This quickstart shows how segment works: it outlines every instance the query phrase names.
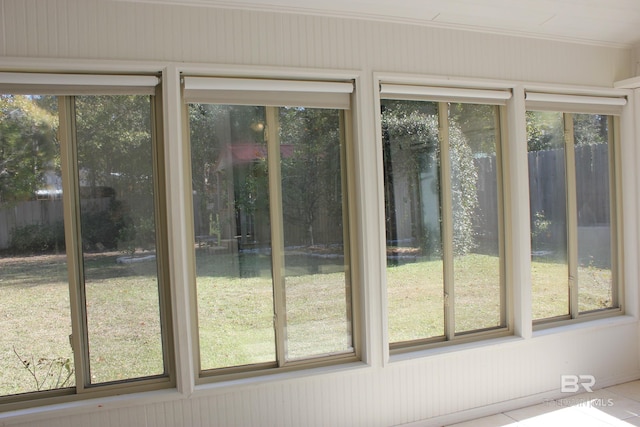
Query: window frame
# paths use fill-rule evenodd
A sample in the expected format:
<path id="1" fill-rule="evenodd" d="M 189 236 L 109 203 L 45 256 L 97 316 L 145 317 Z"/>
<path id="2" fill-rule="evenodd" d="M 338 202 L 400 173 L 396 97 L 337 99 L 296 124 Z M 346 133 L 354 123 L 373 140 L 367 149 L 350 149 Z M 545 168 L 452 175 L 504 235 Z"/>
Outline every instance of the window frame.
<path id="1" fill-rule="evenodd" d="M 87 399 L 171 388 L 176 385 L 172 308 L 169 269 L 166 200 L 166 181 L 164 161 L 163 98 L 161 81 L 156 73 L 134 75 L 118 74 L 109 75 L 96 73 L 78 74 L 59 74 L 0 72 L 0 93 L 12 95 L 53 95 L 57 100 L 58 108 L 61 172 L 63 191 L 62 196 L 64 232 L 66 244 L 67 286 L 69 293 L 71 333 L 69 339 L 73 353 L 75 386 L 58 389 L 34 391 L 12 395 L 0 395 L 0 411 L 16 410 L 25 408 Z M 84 284 L 83 255 L 80 221 L 79 169 L 77 159 L 75 111 L 75 96 L 140 95 L 149 96 L 150 110 L 151 165 L 153 172 L 153 203 L 154 207 L 159 318 L 163 373 L 154 375 L 90 384 L 88 330 Z"/>
<path id="2" fill-rule="evenodd" d="M 202 369 L 198 319 L 198 310 L 195 257 L 193 253 L 189 254 L 190 305 L 193 309 L 190 316 L 193 357 L 194 380 L 196 385 L 269 375 L 273 374 L 356 362 L 362 360 L 361 296 L 358 265 L 359 253 L 357 242 L 356 215 L 354 127 L 355 81 L 351 78 L 337 80 L 325 79 L 284 79 L 246 77 L 238 78 L 215 77 L 182 73 L 181 77 L 182 135 L 188 153 L 190 150 L 190 127 L 188 109 L 190 104 L 248 105 L 265 107 L 266 141 L 279 141 L 279 124 L 278 107 L 332 108 L 339 111 L 340 123 L 342 186 L 342 210 L 346 212 L 343 236 L 345 259 L 345 279 L 349 284 L 350 293 L 345 298 L 351 326 L 350 335 L 353 351 L 346 353 L 324 354 L 291 360 L 285 360 L 285 316 L 276 313 L 285 314 L 284 253 L 276 249 L 284 244 L 282 217 L 282 195 L 280 173 L 280 147 L 274 143 L 267 144 L 269 202 L 272 219 L 270 223 L 271 235 L 272 284 L 274 308 L 275 362 L 207 369 Z M 186 205 L 189 217 L 193 219 L 193 193 L 189 187 Z M 188 245 L 195 247 L 194 223 L 189 223 L 188 228 Z M 192 164 L 190 154 L 187 161 L 187 182 L 192 182 Z"/>
<path id="3" fill-rule="evenodd" d="M 562 115 L 565 158 L 564 165 L 565 169 L 567 233 L 568 314 L 543 318 L 531 318 L 534 331 L 570 324 L 616 316 L 624 314 L 624 265 L 622 208 L 621 141 L 621 116 L 627 103 L 626 96 L 572 94 L 525 89 L 525 112 L 532 111 L 554 112 Z M 580 312 L 579 307 L 578 244 L 578 231 L 575 150 L 574 123 L 573 118 L 575 114 L 589 114 L 606 116 L 608 123 L 608 158 L 611 267 L 612 280 L 611 285 L 612 307 Z"/>
<path id="4" fill-rule="evenodd" d="M 511 285 L 506 279 L 512 256 L 506 248 L 510 243 L 507 238 L 510 233 L 510 213 L 507 201 L 507 183 L 505 179 L 508 169 L 506 162 L 508 145 L 508 127 L 506 106 L 512 96 L 511 88 L 495 86 L 444 86 L 437 84 L 415 84 L 409 80 L 396 82 L 392 79 L 387 83 L 386 79 L 379 82 L 376 109 L 378 139 L 382 140 L 380 106 L 383 100 L 397 100 L 433 102 L 437 104 L 440 148 L 440 193 L 442 222 L 441 229 L 443 249 L 443 305 L 444 336 L 430 337 L 398 342 L 390 342 L 387 327 L 386 333 L 389 355 L 396 355 L 408 352 L 466 343 L 512 335 L 513 331 L 513 310 Z M 491 105 L 496 108 L 495 119 L 497 125 L 495 129 L 497 177 L 497 193 L 499 262 L 500 292 L 500 326 L 459 332 L 455 332 L 455 296 L 454 273 L 452 193 L 450 184 L 451 168 L 449 156 L 449 105 L 457 103 Z M 385 293 L 387 292 L 386 263 L 382 271 Z M 389 311 L 387 306 L 383 315 L 388 326 Z"/>

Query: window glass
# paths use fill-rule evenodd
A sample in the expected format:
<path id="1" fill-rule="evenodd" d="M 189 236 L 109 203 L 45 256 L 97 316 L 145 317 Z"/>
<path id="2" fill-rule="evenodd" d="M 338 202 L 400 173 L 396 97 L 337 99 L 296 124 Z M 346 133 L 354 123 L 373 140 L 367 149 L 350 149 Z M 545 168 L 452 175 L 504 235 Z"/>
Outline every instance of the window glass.
<path id="1" fill-rule="evenodd" d="M 188 109 L 190 127 L 195 236 L 197 302 L 201 371 L 250 365 L 254 368 L 283 366 L 288 361 L 353 352 L 350 303 L 350 283 L 345 266 L 348 261 L 348 251 L 344 244 L 346 205 L 344 198 L 342 112 L 335 109 L 287 108 L 206 104 L 189 104 Z"/>
<path id="2" fill-rule="evenodd" d="M 532 315 L 534 319 L 547 318 L 569 314 L 569 297 L 567 239 L 567 199 L 566 184 L 564 124 L 562 113 L 550 112 L 527 111 L 527 124 L 531 236 L 532 272 Z"/>
<path id="3" fill-rule="evenodd" d="M 390 342 L 408 341 L 444 335 L 443 254 L 441 236 L 441 225 L 438 111 L 438 103 L 382 100 L 382 120 L 385 187 L 385 217 L 387 249 L 387 277 Z"/>
<path id="4" fill-rule="evenodd" d="M 283 224 L 284 230 L 287 336 L 286 341 L 286 359 L 295 359 L 324 354 L 346 352 L 352 348 L 350 330 L 349 283 L 345 275 L 345 261 L 343 209 L 340 111 L 332 109 L 279 108 Z"/>
<path id="5" fill-rule="evenodd" d="M 276 361 L 273 319 L 273 297 L 271 261 L 267 150 L 265 138 L 265 107 L 192 104 L 189 109 L 196 251 L 196 271 L 201 370 Z"/>
<path id="6" fill-rule="evenodd" d="M 455 333 L 501 326 L 503 321 L 501 307 L 503 294 L 501 285 L 498 162 L 496 146 L 498 133 L 497 107 L 489 105 L 467 104 L 450 104 L 449 117 L 449 146 L 451 170 L 454 269 L 455 319 Z"/>
<path id="7" fill-rule="evenodd" d="M 75 386 L 74 363 L 69 338 L 71 331 L 70 304 L 65 245 L 60 166 L 60 145 L 57 135 L 58 125 L 57 98 L 49 96 L 0 95 L 0 331 L 0 396 Z"/>
<path id="8" fill-rule="evenodd" d="M 573 118 L 575 145 L 577 214 L 578 218 L 578 303 L 580 312 L 596 310 L 613 307 L 612 287 L 610 197 L 609 162 L 609 116 L 585 114 L 575 114 Z"/>
<path id="9" fill-rule="evenodd" d="M 389 341 L 393 344 L 428 339 L 453 339 L 456 334 L 505 326 L 500 256 L 499 165 L 496 148 L 499 135 L 497 128 L 497 107 L 491 105 L 382 100 L 382 121 L 387 253 L 387 272 Z"/>
<path id="10" fill-rule="evenodd" d="M 151 101 L 149 96 L 82 96 L 76 98 L 77 154 L 78 162 L 82 241 L 90 374 L 90 383 L 99 383 L 164 374 L 163 349 L 160 320 L 159 285 L 156 257 L 156 231 L 154 201 L 154 178 L 151 129 Z"/>
<path id="11" fill-rule="evenodd" d="M 613 290 L 612 251 L 610 146 L 612 117 L 603 115 L 528 111 L 527 116 L 529 162 L 532 252 L 533 319 L 545 319 L 560 316 L 576 316 L 582 313 L 616 307 L 617 302 Z"/>

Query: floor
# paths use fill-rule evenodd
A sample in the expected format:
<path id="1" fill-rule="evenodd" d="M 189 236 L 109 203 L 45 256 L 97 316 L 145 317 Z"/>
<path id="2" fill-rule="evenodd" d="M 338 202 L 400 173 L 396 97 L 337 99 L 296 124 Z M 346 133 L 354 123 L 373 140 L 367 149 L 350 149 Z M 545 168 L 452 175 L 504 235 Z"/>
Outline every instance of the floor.
<path id="1" fill-rule="evenodd" d="M 530 427 L 553 426 L 578 426 L 582 427 L 601 426 L 640 426 L 640 380 L 618 385 L 577 395 L 572 395 L 568 398 L 548 401 L 541 404 L 452 425 L 448 427 L 513 427 L 517 426 Z"/>

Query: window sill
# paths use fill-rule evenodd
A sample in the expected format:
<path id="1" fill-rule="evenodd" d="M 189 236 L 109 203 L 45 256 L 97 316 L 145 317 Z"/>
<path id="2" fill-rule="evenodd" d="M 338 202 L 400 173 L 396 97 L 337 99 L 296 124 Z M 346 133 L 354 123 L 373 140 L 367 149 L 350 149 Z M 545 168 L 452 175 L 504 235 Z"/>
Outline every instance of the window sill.
<path id="1" fill-rule="evenodd" d="M 515 335 L 503 335 L 505 336 L 494 337 L 485 339 L 461 342 L 451 342 L 451 341 L 427 348 L 423 348 L 407 349 L 401 352 L 391 354 L 388 360 L 390 364 L 406 361 L 443 356 L 445 356 L 462 351 L 513 344 L 519 342 L 523 341 L 523 338 Z"/>
<path id="2" fill-rule="evenodd" d="M 45 420 L 54 417 L 58 417 L 130 407 L 153 403 L 172 401 L 184 398 L 185 396 L 174 388 L 168 389 L 127 394 L 123 394 L 116 396 L 84 399 L 61 403 L 31 407 L 22 409 L 12 410 L 5 412 L 0 412 L 0 425 L 5 425 L 5 423 L 21 423 Z"/>
<path id="3" fill-rule="evenodd" d="M 605 317 L 593 318 L 586 317 L 581 319 L 576 319 L 543 324 L 534 329 L 532 337 L 535 338 L 550 335 L 579 330 L 590 329 L 592 330 L 624 325 L 638 322 L 638 319 L 630 315 L 626 315 L 615 312 Z"/>
<path id="4" fill-rule="evenodd" d="M 370 366 L 363 362 L 358 361 L 348 363 L 273 373 L 230 380 L 222 380 L 217 382 L 200 384 L 196 385 L 192 394 L 188 396 L 175 388 L 151 391 L 146 391 L 122 394 L 121 395 L 79 399 L 65 402 L 48 404 L 39 404 L 35 401 L 34 406 L 2 412 L 0 411 L 0 425 L 40 421 L 52 418 L 106 411 L 117 409 L 182 400 L 191 397 L 200 397 L 220 393 L 226 393 L 249 386 L 253 386 L 320 375 L 338 375 L 357 370 L 369 368 Z"/>
<path id="5" fill-rule="evenodd" d="M 526 340 L 522 337 L 513 335 L 509 335 L 481 340 L 477 340 L 459 343 L 451 342 L 443 343 L 426 348 L 424 347 L 408 348 L 400 352 L 392 353 L 388 359 L 388 364 L 449 355 L 456 352 L 506 345 L 510 345 Z M 607 317 L 593 318 L 584 318 L 579 320 L 567 321 L 550 324 L 545 324 L 543 328 L 534 331 L 532 337 L 533 338 L 582 330 L 595 330 L 638 323 L 638 319 L 629 315 L 622 315 L 613 313 Z"/>
<path id="6" fill-rule="evenodd" d="M 312 376 L 325 375 L 336 375 L 343 374 L 347 371 L 352 371 L 370 368 L 370 365 L 361 361 L 355 361 L 346 363 L 292 370 L 261 373 L 257 371 L 254 375 L 237 378 L 228 379 L 212 377 L 202 377 L 198 379 L 193 393 L 193 397 L 206 396 L 223 392 L 227 393 L 236 389 L 251 386 L 262 385 L 275 382 L 305 378 Z"/>

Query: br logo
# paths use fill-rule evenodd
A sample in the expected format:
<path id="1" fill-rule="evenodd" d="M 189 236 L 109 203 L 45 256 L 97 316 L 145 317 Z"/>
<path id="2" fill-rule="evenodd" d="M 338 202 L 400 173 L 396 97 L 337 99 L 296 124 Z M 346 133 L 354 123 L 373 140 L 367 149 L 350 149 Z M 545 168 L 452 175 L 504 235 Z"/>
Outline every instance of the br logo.
<path id="1" fill-rule="evenodd" d="M 571 393 L 578 392 L 582 388 L 587 392 L 593 392 L 592 388 L 595 384 L 596 381 L 594 375 L 584 375 L 561 375 L 561 392 L 566 393 Z"/>

